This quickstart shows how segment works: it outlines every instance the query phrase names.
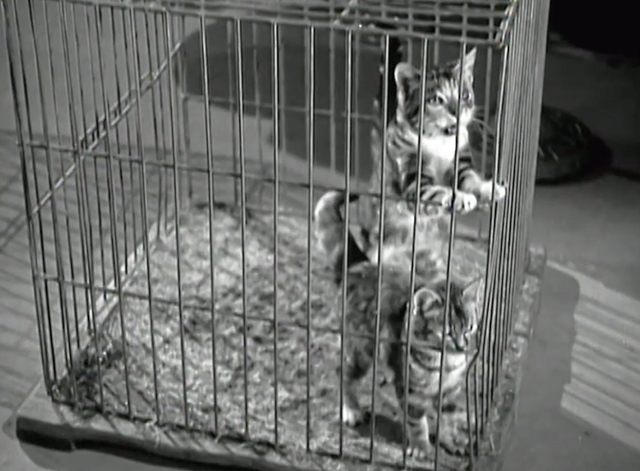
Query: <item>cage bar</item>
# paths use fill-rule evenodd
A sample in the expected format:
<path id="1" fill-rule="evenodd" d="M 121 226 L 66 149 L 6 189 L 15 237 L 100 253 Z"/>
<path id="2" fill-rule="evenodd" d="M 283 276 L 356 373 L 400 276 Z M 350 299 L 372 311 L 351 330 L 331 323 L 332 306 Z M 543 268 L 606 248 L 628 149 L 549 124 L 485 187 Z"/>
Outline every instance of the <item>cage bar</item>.
<path id="1" fill-rule="evenodd" d="M 376 421 L 376 401 L 377 383 L 376 381 L 378 369 L 380 345 L 381 313 L 381 299 L 380 294 L 382 290 L 382 264 L 378 264 L 377 277 L 376 317 L 375 330 L 375 339 L 374 360 L 372 370 L 371 407 L 372 411 L 370 429 L 371 438 L 369 446 L 369 461 L 374 463 L 374 457 Z M 382 156 L 380 164 L 381 168 L 380 199 L 381 206 L 384 207 L 386 200 L 386 189 L 385 164 L 387 157 L 387 134 L 382 132 L 380 155 Z M 383 37 L 384 64 L 382 78 L 382 97 L 388 97 L 389 93 L 389 85 L 388 87 L 390 54 L 389 47 L 389 35 Z M 383 232 L 385 216 L 384 211 L 380 213 L 378 232 L 379 230 L 377 259 L 381 260 L 381 255 L 383 243 Z M 386 129 L 388 122 L 388 100 L 384 99 L 382 105 L 382 129 Z"/>
<path id="2" fill-rule="evenodd" d="M 346 75 L 345 79 L 346 85 L 345 103 L 346 113 L 346 151 L 344 177 L 345 190 L 345 194 L 350 195 L 351 179 L 350 180 L 352 151 L 351 143 L 352 137 L 352 118 L 351 114 L 353 101 L 353 33 L 348 31 L 345 39 L 346 53 L 346 58 L 345 69 Z M 340 388 L 339 417 L 340 421 L 339 446 L 338 456 L 343 456 L 344 436 L 344 360 L 345 352 L 344 340 L 346 333 L 347 286 L 345 282 L 342 286 L 341 315 L 340 370 Z M 344 237 L 343 241 L 344 247 L 348 247 L 348 243 L 350 216 L 350 211 L 349 204 L 346 204 L 344 209 L 345 213 L 344 218 Z M 344 256 L 342 272 L 348 277 L 348 257 Z"/>
<path id="3" fill-rule="evenodd" d="M 89 37 L 88 47 L 90 68 L 91 84 L 92 82 L 91 93 L 92 103 L 95 115 L 93 117 L 95 121 L 94 128 L 101 138 L 94 141 L 96 148 L 108 138 L 108 131 L 109 127 L 116 124 L 110 121 L 109 112 L 110 108 L 105 108 L 103 111 L 105 119 L 101 120 L 99 104 L 96 88 L 102 77 L 95 71 L 94 44 L 99 43 L 100 39 L 98 36 L 91 37 L 92 31 L 90 17 L 90 11 L 93 10 L 94 14 L 94 18 L 97 18 L 97 5 L 86 5 L 84 9 L 84 25 Z M 102 281 L 103 286 L 108 283 L 106 258 L 105 251 L 105 245 L 102 241 L 102 235 L 104 234 L 102 198 L 101 197 L 102 191 L 101 178 L 98 168 L 98 162 L 93 160 L 93 176 L 96 182 L 95 189 L 95 199 L 97 208 L 98 224 L 97 238 L 99 239 L 98 246 L 100 250 L 100 260 L 99 265 L 101 269 Z M 91 238 L 91 254 L 94 254 L 94 237 Z M 107 157 L 110 157 L 109 149 L 105 150 Z M 80 62 L 79 44 L 78 46 L 78 62 Z M 106 302 L 106 297 L 103 297 L 103 302 Z M 78 68 L 80 71 L 80 64 Z"/>
<path id="4" fill-rule="evenodd" d="M 153 385 L 154 407 L 156 414 L 155 420 L 160 423 L 162 419 L 160 404 L 160 397 L 158 380 L 157 351 L 155 333 L 152 278 L 151 273 L 150 227 L 149 223 L 147 194 L 148 190 L 147 183 L 147 172 L 145 151 L 142 141 L 142 113 L 141 109 L 142 95 L 139 82 L 136 81 L 135 87 L 137 104 L 136 109 L 136 130 L 141 170 L 139 174 L 140 178 L 142 217 L 141 221 L 143 234 L 142 239 L 144 253 L 146 273 L 147 294 L 149 310 L 149 320 L 152 364 L 153 372 Z M 136 44 L 137 30 L 134 11 L 130 9 L 130 36 L 132 44 Z M 134 73 L 136 77 L 141 76 L 140 55 L 138 50 L 134 54 Z M 154 122 L 154 133 L 157 141 L 157 127 Z M 130 161 L 130 169 L 134 163 Z M 134 241 L 137 240 L 134 235 Z"/>
<path id="5" fill-rule="evenodd" d="M 180 324 L 179 334 L 180 338 L 180 349 L 184 427 L 189 429 L 189 406 L 187 390 L 187 380 L 185 351 L 184 308 L 182 293 L 182 281 L 181 244 L 179 225 L 182 203 L 180 200 L 180 187 L 179 170 L 177 165 L 178 159 L 177 151 L 178 145 L 177 113 L 174 98 L 176 95 L 175 77 L 170 72 L 169 77 L 169 87 L 170 91 L 169 106 L 171 137 L 171 147 L 173 150 L 172 163 L 174 164 L 173 173 L 173 194 L 174 216 L 176 239 L 176 267 L 178 291 L 178 301 Z M 165 50 L 169 63 L 169 69 L 174 71 L 171 49 L 173 43 L 173 28 L 172 19 L 167 15 L 163 15 L 162 21 L 165 32 Z"/>
<path id="6" fill-rule="evenodd" d="M 407 455 L 408 439 L 407 435 L 408 407 L 410 363 L 409 361 L 412 339 L 411 335 L 412 331 L 413 316 L 409 315 L 407 326 L 406 340 L 404 342 L 405 346 L 404 385 L 404 400 L 402 405 L 403 411 L 403 445 L 402 466 L 406 468 L 407 462 Z M 412 233 L 411 252 L 410 289 L 409 293 L 408 312 L 412 314 L 414 307 L 414 298 L 416 278 L 416 260 L 417 254 L 416 247 L 417 224 L 413 224 Z M 421 43 L 421 47 L 419 103 L 424 103 L 426 95 L 427 77 L 428 43 L 424 39 Z M 416 222 L 420 208 L 420 191 L 422 180 L 422 173 L 418 171 L 416 179 L 416 193 L 414 203 L 414 220 Z M 422 151 L 423 139 L 418 137 L 417 154 L 417 168 L 422 169 L 424 156 Z M 423 129 L 425 114 L 425 106 L 420 106 L 418 125 L 418 129 Z"/>
<path id="7" fill-rule="evenodd" d="M 278 291 L 279 241 L 278 220 L 280 201 L 280 175 L 279 171 L 280 125 L 280 83 L 279 79 L 281 68 L 280 64 L 279 37 L 280 33 L 278 25 L 274 23 L 271 30 L 272 71 L 273 75 L 272 107 L 274 136 L 273 155 L 273 168 L 274 180 L 273 184 L 274 200 L 273 204 L 274 214 L 274 261 L 273 272 L 274 302 L 273 306 L 274 312 L 273 316 L 274 330 L 273 344 L 274 354 L 273 360 L 274 366 L 274 440 L 277 446 L 279 439 L 278 429 L 279 425 L 279 418 L 278 409 L 279 405 L 278 396 L 278 330 L 279 322 L 277 310 Z M 307 450 L 310 450 L 310 417 L 307 417 Z M 311 374 L 309 360 L 307 366 L 307 378 Z M 307 334 L 307 345 L 311 342 Z"/>
<path id="8" fill-rule="evenodd" d="M 126 83 L 129 90 L 135 89 L 137 98 L 137 89 L 140 85 L 137 77 L 142 76 L 142 70 L 132 78 L 132 67 L 131 63 L 136 61 L 134 56 L 139 53 L 139 45 L 133 41 L 136 37 L 131 37 L 132 42 L 131 48 L 129 44 L 130 35 L 126 34 L 126 22 L 128 17 L 131 22 L 128 29 L 133 32 L 135 27 L 135 14 L 130 11 L 122 10 L 122 26 L 126 75 L 127 78 Z M 134 168 L 139 171 L 142 169 L 134 167 L 133 159 L 129 160 L 129 183 L 133 201 L 130 202 L 132 226 L 131 229 L 134 247 L 140 239 L 138 228 L 138 219 L 136 216 L 135 191 L 136 183 L 135 185 Z M 138 251 L 132 248 L 130 252 L 128 248 L 129 242 L 127 235 L 127 218 L 123 216 L 124 242 L 124 249 L 126 254 L 133 252 L 134 256 L 134 263 L 138 263 Z M 132 118 L 129 114 L 125 120 L 126 126 L 127 145 L 130 153 L 133 146 L 131 124 Z M 119 165 L 120 178 L 121 182 L 121 194 L 123 211 L 126 211 L 127 205 L 125 194 L 125 187 L 123 167 Z M 139 139 L 141 135 L 135 134 L 139 150 L 143 147 Z M 130 269 L 127 258 L 125 265 L 125 273 L 129 273 Z M 117 70 L 115 71 L 116 87 L 118 86 L 119 82 Z M 114 63 L 117 63 L 116 47 L 114 47 Z M 136 108 L 141 107 L 141 102 L 139 98 L 136 101 Z M 113 15 L 114 11 L 110 11 L 113 25 L 115 27 Z M 140 220 L 144 217 L 140 212 Z M 132 85 L 132 81 L 136 81 L 135 85 Z M 116 91 L 117 95 L 120 96 L 120 92 Z M 140 202 L 141 208 L 142 213 L 142 202 Z M 135 51 L 131 49 L 135 46 Z M 139 156 L 144 159 L 143 155 Z"/>
<path id="9" fill-rule="evenodd" d="M 203 91 L 205 99 L 203 108 L 204 108 L 205 131 L 208 177 L 207 181 L 209 222 L 209 252 L 210 274 L 210 284 L 211 294 L 215 293 L 215 261 L 214 246 L 215 230 L 213 221 L 215 212 L 214 207 L 214 201 L 215 197 L 214 188 L 214 180 L 213 155 L 211 129 L 212 124 L 211 111 L 209 105 L 210 101 L 209 90 L 209 78 L 208 74 L 209 68 L 206 26 L 206 21 L 204 17 L 200 17 L 201 50 L 203 61 Z M 211 339 L 212 361 L 213 405 L 214 403 L 214 429 L 217 434 L 219 429 L 218 408 L 218 388 L 217 383 L 216 332 L 215 328 L 216 318 L 216 312 L 215 305 L 212 303 L 211 312 Z"/>
<path id="10" fill-rule="evenodd" d="M 312 26 L 308 31 L 307 44 L 308 55 L 305 57 L 308 71 L 307 77 L 308 83 L 307 97 L 308 103 L 307 126 L 308 158 L 308 178 L 309 184 L 307 209 L 308 213 L 307 230 L 310 235 L 313 230 L 313 222 L 312 218 L 314 199 L 314 185 L 315 177 L 314 173 L 315 157 L 315 90 L 316 86 L 315 81 L 315 61 L 315 47 L 316 35 L 315 30 Z M 309 452 L 311 448 L 311 373 L 312 369 L 310 346 L 311 348 L 312 294 L 312 263 L 312 242 L 310 237 L 307 246 L 307 292 L 306 315 L 306 357 L 307 361 L 306 366 L 307 371 L 306 382 L 306 401 L 307 405 L 306 412 L 306 448 Z M 278 309 L 274 307 L 274 316 Z M 276 402 L 275 411 L 278 407 Z"/>
<path id="11" fill-rule="evenodd" d="M 236 66 L 236 95 L 238 99 L 238 136 L 239 146 L 241 209 L 242 215 L 241 221 L 242 225 L 242 287 L 243 294 L 242 299 L 244 316 L 243 321 L 243 352 L 244 354 L 243 363 L 245 395 L 244 403 L 245 423 L 245 434 L 249 436 L 249 400 L 247 388 L 248 384 L 247 328 L 247 322 L 246 318 L 247 308 L 246 239 L 247 211 L 246 168 L 244 142 L 244 113 L 243 106 L 244 94 L 242 36 L 242 23 L 237 19 L 234 23 Z"/>
<path id="12" fill-rule="evenodd" d="M 442 333 L 442 338 L 446 338 L 449 321 L 452 315 L 450 302 L 451 295 L 452 256 L 454 248 L 456 227 L 456 211 L 451 211 L 449 230 L 449 246 L 446 265 L 446 276 L 447 280 L 445 298 L 444 323 Z M 457 91 L 456 129 L 453 176 L 454 180 L 453 182 L 452 205 L 454 202 L 458 191 L 459 157 L 460 136 L 458 130 L 460 127 L 460 116 L 461 106 L 462 86 L 460 85 Z M 440 380 L 438 390 L 438 402 L 436 420 L 436 437 L 440 437 L 440 432 L 442 411 L 443 389 L 443 381 Z M 466 44 L 463 43 L 460 49 L 458 84 L 463 84 L 464 63 L 466 54 Z M 440 369 L 440 378 L 444 375 L 447 350 L 444 347 L 441 354 Z M 439 470 L 440 446 L 435 446 L 435 471 Z M 422 73 L 426 75 L 426 71 Z"/>

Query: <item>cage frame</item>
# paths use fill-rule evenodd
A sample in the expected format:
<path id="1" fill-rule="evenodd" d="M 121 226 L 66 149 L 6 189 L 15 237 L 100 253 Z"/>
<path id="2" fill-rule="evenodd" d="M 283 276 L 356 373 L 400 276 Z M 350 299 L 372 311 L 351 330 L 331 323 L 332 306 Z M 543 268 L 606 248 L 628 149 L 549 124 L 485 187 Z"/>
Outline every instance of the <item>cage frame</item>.
<path id="1" fill-rule="evenodd" d="M 183 92 L 176 86 L 176 81 L 179 76 L 178 69 L 173 66 L 172 62 L 178 57 L 180 46 L 173 48 L 167 47 L 168 51 L 166 69 L 168 73 L 170 83 L 169 88 L 171 89 L 170 94 L 172 97 L 169 101 L 171 109 L 171 117 L 176 116 L 176 123 L 172 122 L 171 129 L 171 138 L 173 145 L 174 152 L 178 149 L 186 154 L 185 155 L 188 159 L 188 138 L 185 129 L 189 128 L 184 118 L 189 114 L 184 112 L 185 108 L 184 102 L 190 98 L 180 94 Z M 183 18 L 189 10 L 189 14 L 197 16 L 201 22 L 201 28 L 204 28 L 205 24 L 206 18 L 211 18 L 224 19 L 225 17 L 218 14 L 209 12 L 205 10 L 196 11 L 186 8 L 191 5 L 197 2 L 200 6 L 200 2 L 177 1 L 172 3 L 176 5 L 171 7 L 165 6 L 159 6 L 155 4 L 142 4 L 137 2 L 133 3 L 129 2 L 125 3 L 126 7 L 122 7 L 123 3 L 109 0 L 105 1 L 101 0 L 97 3 L 90 0 L 68 0 L 66 1 L 60 1 L 61 5 L 69 4 L 76 5 L 95 6 L 98 4 L 102 7 L 107 8 L 114 7 L 119 4 L 120 8 L 125 8 L 132 13 L 129 13 L 133 16 L 135 10 L 139 9 L 150 14 L 163 14 L 167 17 L 176 14 L 184 14 Z M 22 171 L 25 189 L 25 202 L 29 218 L 29 232 L 30 246 L 33 242 L 34 246 L 38 244 L 37 239 L 35 235 L 37 231 L 35 227 L 35 221 L 31 218 L 50 200 L 54 205 L 55 197 L 53 196 L 56 189 L 54 183 L 50 181 L 50 191 L 37 201 L 34 210 L 34 205 L 29 196 L 31 188 L 28 175 L 27 164 L 27 158 L 24 151 L 28 147 L 35 148 L 37 145 L 32 137 L 27 145 L 23 139 L 23 133 L 18 131 L 19 149 L 21 152 Z M 85 134 L 78 139 L 77 149 L 79 149 L 78 154 L 85 152 L 87 157 L 96 157 L 96 155 L 91 155 L 89 149 L 96 143 L 105 138 L 105 142 L 109 141 L 109 132 L 113 125 L 109 124 L 105 125 L 104 123 L 109 123 L 113 121 L 109 115 L 109 118 L 103 118 L 102 122 L 102 132 L 99 131 L 101 127 L 100 122 L 92 128 L 83 128 Z M 45 301 L 41 299 L 43 294 L 36 286 L 44 281 L 45 287 L 48 281 L 56 281 L 56 278 L 51 276 L 48 280 L 44 269 L 40 269 L 37 255 L 32 253 L 32 268 L 34 280 L 34 290 L 36 294 L 36 307 L 40 312 L 44 312 L 44 307 Z M 86 321 L 91 325 L 95 326 L 98 321 L 95 317 L 99 317 L 99 313 L 104 312 L 105 314 L 110 311 L 109 305 L 118 302 L 106 303 L 101 303 L 99 299 L 92 299 L 97 297 L 90 287 L 96 283 L 91 281 L 91 277 L 95 277 L 95 273 L 91 275 L 93 268 L 89 266 L 87 268 L 88 273 L 87 275 L 90 279 L 88 283 L 91 292 L 90 297 L 92 297 L 91 303 L 91 307 Z M 115 105 L 109 107 L 109 103 L 104 93 L 104 86 L 103 93 L 104 109 L 109 109 L 111 115 L 111 109 L 116 114 L 118 107 L 121 111 L 120 117 L 123 113 L 122 110 L 128 108 L 136 107 L 138 115 L 137 120 L 141 121 L 140 112 L 140 106 L 135 106 L 135 102 L 140 103 L 142 93 L 144 93 L 141 81 L 136 81 L 134 89 L 136 97 L 130 99 L 131 101 L 122 100 Z M 21 68 L 24 75 L 24 66 L 17 67 L 12 58 L 10 62 L 10 72 L 12 79 L 12 85 L 14 85 L 14 94 L 16 119 L 19 129 L 23 126 L 24 117 L 21 113 L 22 105 L 19 101 L 19 97 L 22 95 L 19 90 L 17 77 L 18 73 L 16 69 Z M 507 275 L 507 270 L 503 270 L 501 274 L 494 275 L 507 285 L 506 289 L 500 289 L 500 298 L 508 297 L 513 300 L 517 289 L 522 283 L 521 279 L 514 280 Z M 491 354 L 495 357 L 499 357 L 504 354 L 504 349 L 510 329 L 511 331 L 513 326 L 504 326 L 499 329 L 498 340 L 498 346 L 494 346 Z M 127 262 L 122 262 L 127 266 L 133 266 L 136 259 L 140 258 L 144 258 L 148 261 L 149 257 L 142 257 L 141 253 L 149 253 L 149 237 L 143 237 L 143 247 L 136 247 L 133 252 L 127 255 Z M 10 57 L 13 57 L 11 53 L 11 46 L 9 39 L 10 35 L 9 16 L 6 12 L 8 10 L 7 6 L 10 2 L 15 10 L 16 1 L 7 0 L 3 0 L 2 5 L 2 10 L 4 22 L 7 30 L 8 46 L 10 50 Z M 116 295 L 114 299 L 123 295 L 126 281 L 118 280 L 119 276 L 119 270 L 115 270 L 114 275 L 115 277 L 113 287 L 110 294 Z M 505 258 L 508 252 L 508 244 L 504 243 L 498 243 L 496 250 L 488 256 L 492 260 L 496 260 L 500 257 Z M 176 213 L 175 218 L 179 220 L 179 212 L 185 208 L 181 199 L 184 195 L 178 195 L 177 189 L 174 193 L 174 205 Z M 160 224 L 168 224 L 166 219 L 163 221 L 156 221 L 155 226 L 154 224 L 141 230 L 147 234 L 149 234 L 160 231 Z M 525 164 L 521 162 L 512 162 L 507 171 L 511 174 L 515 174 L 525 169 Z M 173 162 L 174 178 L 174 187 L 188 188 L 188 184 L 184 182 L 178 184 L 178 162 Z M 529 242 L 521 240 L 525 237 L 515 237 L 516 243 L 519 247 L 517 251 L 522 254 L 521 257 L 525 257 L 526 252 L 524 248 Z M 495 237 L 498 230 L 497 224 L 494 218 L 490 224 L 490 237 Z M 240 26 L 245 19 L 244 16 L 240 18 L 232 16 L 228 17 L 233 19 L 237 34 Z M 524 199 L 527 207 L 530 208 L 533 194 L 533 188 L 531 187 L 528 194 L 525 195 Z M 39 144 L 47 152 L 55 148 L 55 145 L 45 141 L 44 144 Z M 341 20 L 350 19 L 360 21 L 361 17 L 354 13 L 353 17 L 346 15 L 339 16 Z M 497 43 L 503 44 L 501 47 L 505 47 L 507 39 L 507 35 L 505 34 L 496 39 Z M 113 165 L 117 162 L 110 150 L 106 150 L 111 164 Z M 527 230 L 526 223 L 517 225 L 519 232 L 524 234 Z M 44 318 L 41 323 L 39 314 L 38 330 L 43 332 L 47 329 L 43 324 Z M 537 129 L 529 129 L 528 139 L 531 140 L 533 136 L 537 135 Z M 47 352 L 48 348 L 42 348 L 41 351 L 43 365 L 47 362 L 44 356 Z M 44 377 L 45 383 L 50 386 L 51 379 L 47 377 L 47 369 L 43 367 L 45 371 Z M 279 24 L 287 24 L 288 20 L 278 19 L 269 21 Z M 401 33 L 397 35 L 415 36 L 421 37 L 422 33 L 412 33 Z M 85 241 L 82 249 L 88 253 L 89 249 L 89 242 Z M 538 65 L 536 72 L 539 78 L 544 67 Z M 523 262 L 512 260 L 510 266 L 522 265 Z M 138 60 L 134 60 L 134 67 L 139 73 L 139 57 Z M 239 128 L 242 129 L 242 113 L 238 115 Z M 308 22 L 302 25 L 311 29 L 315 27 L 312 23 Z M 351 26 L 344 26 L 344 30 L 349 34 L 353 27 Z M 206 139 L 207 149 L 211 144 L 211 140 L 209 135 Z M 240 194 L 246 198 L 247 193 L 246 189 L 241 189 Z M 65 334 L 69 342 L 72 340 L 72 334 L 69 332 Z M 508 210 L 512 213 L 516 212 L 516 207 L 512 205 Z M 87 210 L 88 202 L 78 205 L 86 210 Z M 73 355 L 69 355 L 69 360 L 73 370 Z M 531 172 L 531 166 L 524 172 L 527 177 Z M 86 175 L 83 177 L 83 172 L 78 170 L 79 178 L 87 178 Z M 516 146 L 517 143 L 507 142 L 507 147 L 512 146 Z M 129 406 L 128 415 L 132 416 L 130 401 L 128 401 Z M 185 405 L 185 417 L 188 423 L 187 415 L 188 407 Z M 531 93 L 536 93 L 539 99 L 541 97 L 539 91 L 535 90 Z M 75 168 L 82 169 L 79 159 L 78 164 Z M 109 289 L 106 285 L 102 291 L 106 293 Z M 518 5 L 526 2 L 515 2 L 511 5 Z M 504 118 L 498 122 L 510 121 L 514 121 Z M 172 27 L 166 26 L 168 35 Z M 525 179 L 521 179 L 519 183 L 522 187 Z M 524 270 L 521 270 L 520 278 L 524 277 Z M 115 254 L 115 260 L 121 259 L 118 254 Z M 131 40 L 133 41 L 134 32 L 131 30 Z M 241 169 L 240 172 L 244 176 L 247 172 Z M 113 182 L 109 182 L 110 189 L 113 189 Z M 111 218 L 114 218 L 113 214 L 115 211 L 110 210 Z M 65 282 L 64 275 L 58 281 Z M 66 303 L 63 295 L 60 303 Z M 493 375 L 494 381 L 497 381 L 498 375 Z M 465 42 L 468 44 L 474 44 L 473 40 Z M 51 158 L 47 156 L 47 161 L 51 164 Z M 495 164 L 497 169 L 499 164 L 497 158 Z M 488 342 L 484 342 L 487 349 L 489 351 Z M 86 183 L 79 185 L 86 189 Z M 77 136 L 79 133 L 77 128 L 74 134 Z M 49 133 L 45 132 L 45 137 L 49 138 Z M 310 169 L 314 159 L 310 159 Z M 246 201 L 244 201 L 241 206 L 246 207 Z M 88 199 L 88 195 L 83 195 L 82 198 Z M 189 198 L 186 196 L 184 202 L 188 202 Z M 63 312 L 70 309 L 62 307 Z M 64 350 L 72 347 L 65 345 Z M 145 182 L 146 178 L 141 178 L 140 181 Z M 544 38 L 538 40 L 543 44 Z M 42 99 L 43 92 L 41 88 L 40 93 Z M 64 186 L 65 179 L 63 179 L 61 185 Z M 118 244 L 114 243 L 116 252 Z M 52 208 L 52 213 L 55 214 L 56 210 Z M 208 149 L 207 156 L 209 158 L 210 151 Z M 532 49 L 536 46 L 530 45 L 529 47 Z M 146 224 L 148 218 L 143 218 Z M 394 23 L 396 26 L 403 23 Z M 515 93 L 512 87 L 511 94 Z M 522 146 L 526 144 L 519 143 L 518 145 Z M 187 399 L 185 395 L 185 404 L 187 403 Z M 508 117 L 513 118 L 513 113 Z M 61 260 L 56 262 L 61 265 Z M 517 18 L 514 10 L 514 18 Z M 342 26 L 336 26 L 339 30 Z M 208 94 L 208 87 L 203 87 L 206 89 Z M 210 102 L 206 98 L 204 102 Z M 144 157 L 141 164 L 144 165 Z M 311 205 L 311 199 L 307 204 Z M 469 381 L 469 373 L 466 380 Z M 243 79 L 237 78 L 238 82 Z M 528 110 L 533 114 L 535 111 Z M 68 170 L 69 176 L 72 171 Z M 239 48 L 238 43 L 236 43 L 236 47 Z M 242 72 L 239 65 L 239 72 Z M 30 108 L 27 102 L 26 107 Z M 244 159 L 241 158 L 241 165 Z M 183 373 L 183 379 L 185 378 L 184 371 Z M 29 0 L 30 5 L 33 0 Z M 169 40 L 168 44 L 173 44 Z M 163 72 L 158 72 L 158 76 Z M 182 117 L 177 117 L 181 113 Z M 140 132 L 139 125 L 137 131 Z M 53 223 L 55 228 L 57 223 Z M 157 395 L 157 385 L 156 387 L 156 397 Z M 352 52 L 351 47 L 348 51 Z M 48 120 L 44 119 L 45 124 Z M 180 253 L 179 248 L 176 252 Z M 544 18 L 544 12 L 541 17 Z M 242 90 L 243 86 L 238 88 Z M 515 120 L 520 123 L 524 118 L 520 121 Z M 211 128 L 207 126 L 208 131 Z M 87 217 L 85 213 L 84 220 Z M 67 326 L 62 328 L 68 329 Z M 181 7 L 184 3 L 185 7 Z M 296 24 L 292 20 L 292 24 Z M 100 50 L 100 46 L 96 49 Z M 508 89 L 505 93 L 509 93 Z M 204 116 L 208 116 L 207 112 Z M 533 170 L 535 174 L 535 166 Z M 142 194 L 146 194 L 145 190 Z M 45 4 L 50 3 L 45 1 Z M 22 48 L 22 45 L 17 46 Z M 36 62 L 39 60 L 36 57 Z M 180 124 L 183 127 L 180 129 Z M 350 179 L 346 178 L 347 182 Z M 115 191 L 110 192 L 115 194 Z M 32 29 L 34 27 L 32 22 Z M 499 135 L 501 133 L 495 132 Z M 50 199 L 46 200 L 48 196 Z M 519 270 L 512 270 L 516 272 Z M 52 173 L 50 170 L 49 175 Z M 453 220 L 456 221 L 454 216 Z M 76 128 L 78 127 L 76 122 Z M 276 182 L 279 180 L 276 178 Z M 115 203 L 109 203 L 113 205 Z M 57 238 L 60 236 L 54 236 Z M 245 356 L 245 362 L 247 357 Z M 210 117 L 205 119 L 210 119 Z M 518 219 L 514 217 L 513 219 Z M 244 302 L 246 303 L 246 298 Z M 104 306 L 99 305 L 104 304 Z"/>

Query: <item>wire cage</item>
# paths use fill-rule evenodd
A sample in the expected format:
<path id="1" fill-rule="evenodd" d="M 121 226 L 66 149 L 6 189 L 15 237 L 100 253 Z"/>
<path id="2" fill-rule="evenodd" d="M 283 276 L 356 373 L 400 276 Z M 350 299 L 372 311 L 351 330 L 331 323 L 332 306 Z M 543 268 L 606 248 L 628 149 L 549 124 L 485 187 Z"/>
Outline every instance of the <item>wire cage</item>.
<path id="1" fill-rule="evenodd" d="M 397 467 L 416 466 L 459 468 L 485 453 L 504 362 L 514 324 L 514 304 L 523 283 L 535 173 L 548 9 L 546 0 L 395 1 L 257 0 L 2 0 L 22 172 L 44 385 L 51 400 L 80 410 L 178 429 L 259 444 L 295 457 L 339 457 L 331 469 L 357 462 Z M 388 437 L 404 417 L 376 377 L 366 385 L 372 409 L 370 424 L 357 431 L 342 424 L 341 362 L 346 334 L 329 306 L 336 289 L 323 277 L 322 262 L 312 251 L 312 210 L 322 192 L 335 188 L 354 194 L 365 193 L 374 167 L 372 129 L 387 126 L 395 114 L 393 67 L 401 59 L 423 70 L 463 56 L 473 47 L 477 48 L 474 84 L 478 125 L 472 145 L 477 168 L 508 183 L 507 197 L 484 213 L 447 218 L 447 274 L 457 268 L 483 280 L 478 295 L 482 317 L 466 378 L 461 433 L 469 437 L 460 457 L 436 446 L 434 456 L 411 462 L 403 430 L 396 439 Z M 440 405 L 430 431 L 437 434 L 456 426 Z M 390 51 L 390 37 L 401 38 L 402 51 Z M 358 221 L 357 205 L 344 216 Z"/>

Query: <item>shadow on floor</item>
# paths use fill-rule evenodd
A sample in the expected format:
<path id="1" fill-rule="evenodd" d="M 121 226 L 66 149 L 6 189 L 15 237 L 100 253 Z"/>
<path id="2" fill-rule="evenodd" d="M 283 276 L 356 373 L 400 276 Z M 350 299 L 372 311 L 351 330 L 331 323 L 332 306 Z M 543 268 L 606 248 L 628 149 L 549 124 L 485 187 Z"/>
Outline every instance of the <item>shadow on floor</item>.
<path id="1" fill-rule="evenodd" d="M 116 450 L 105 448 L 100 449 L 94 446 L 92 450 L 71 450 L 44 448 L 22 442 L 20 445 L 24 453 L 33 463 L 39 469 L 55 471 L 85 471 L 89 469 L 96 471 L 199 471 L 211 470 L 211 466 L 208 466 L 163 458 L 148 454 L 124 450 L 120 447 Z M 224 468 L 230 471 L 235 468 Z"/>
<path id="2" fill-rule="evenodd" d="M 596 470 L 622 471 L 637 469 L 639 458 L 636 452 L 599 430 L 566 412 L 560 406 L 565 387 L 571 378 L 572 349 L 576 334 L 574 315 L 580 296 L 580 286 L 576 278 L 548 267 L 543 278 L 541 313 L 535 325 L 519 399 L 515 432 L 505 457 L 503 471 L 537 471 Z"/>

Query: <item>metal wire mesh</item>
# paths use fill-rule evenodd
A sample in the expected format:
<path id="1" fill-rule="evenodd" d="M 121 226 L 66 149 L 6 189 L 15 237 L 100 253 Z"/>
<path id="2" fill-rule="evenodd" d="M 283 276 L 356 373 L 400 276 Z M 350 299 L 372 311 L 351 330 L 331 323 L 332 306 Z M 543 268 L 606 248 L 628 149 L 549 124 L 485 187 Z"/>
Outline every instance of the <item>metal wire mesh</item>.
<path id="1" fill-rule="evenodd" d="M 385 128 L 394 106 L 388 102 L 389 34 L 406 38 L 408 60 L 422 68 L 464 55 L 473 44 L 479 46 L 484 65 L 475 85 L 483 121 L 496 125 L 491 134 L 484 125 L 478 152 L 484 169 L 488 151 L 495 153 L 493 174 L 509 182 L 509 196 L 478 223 L 477 239 L 486 244 L 482 327 L 478 351 L 467 374 L 467 404 L 469 433 L 477 444 L 485 433 L 513 323 L 514 302 L 523 283 L 534 182 L 549 1 L 277 1 L 254 0 L 228 1 L 2 0 L 14 98 L 44 382 L 52 399 L 85 408 L 77 371 L 87 366 L 86 351 L 101 352 L 99 358 L 110 356 L 99 333 L 108 316 L 119 320 L 124 392 L 120 404 L 110 404 L 104 387 L 108 364 L 95 360 L 94 408 L 103 413 L 193 429 L 187 366 L 188 334 L 184 314 L 190 307 L 181 290 L 189 276 L 178 224 L 196 207 L 206 208 L 210 294 L 216 289 L 215 265 L 216 207 L 221 201 L 237 205 L 240 211 L 242 344 L 244 438 L 251 440 L 248 342 L 250 291 L 247 256 L 251 240 L 247 217 L 253 211 L 268 211 L 273 216 L 273 326 L 279 325 L 277 299 L 282 296 L 280 214 L 296 208 L 311 235 L 311 212 L 319 191 L 339 187 L 350 193 L 364 190 L 373 165 L 368 156 L 370 129 L 377 121 Z M 125 298 L 146 302 L 153 373 L 150 414 L 138 411 L 129 366 Z M 163 411 L 158 365 L 162 354 L 155 331 L 160 302 L 177 306 L 182 416 L 169 419 Z M 313 361 L 308 347 L 313 343 L 312 256 L 310 241 L 306 246 L 305 342 L 306 396 L 306 451 L 313 451 L 310 404 Z M 152 277 L 152 259 L 163 235 L 174 231 L 174 239 L 176 299 L 163 299 Z M 279 415 L 278 328 L 273 328 L 273 443 L 279 445 L 284 426 Z M 226 315 L 210 307 L 211 379 L 214 391 L 218 391 L 216 316 Z M 213 393 L 210 430 L 218 434 L 225 411 Z M 134 291 L 131 279 L 144 266 L 144 291 Z M 366 460 L 375 460 L 375 441 L 372 433 Z M 452 214 L 450 248 L 455 246 L 456 215 Z M 380 55 L 385 65 L 382 86 L 377 82 Z M 338 455 L 347 455 L 340 426 Z M 372 104 L 380 91 L 383 105 L 377 113 Z M 405 452 L 394 465 L 407 465 Z M 376 406 L 375 380 L 370 401 Z M 451 250 L 447 262 L 447 275 L 452 267 Z M 440 465 L 436 446 L 435 467 Z"/>

